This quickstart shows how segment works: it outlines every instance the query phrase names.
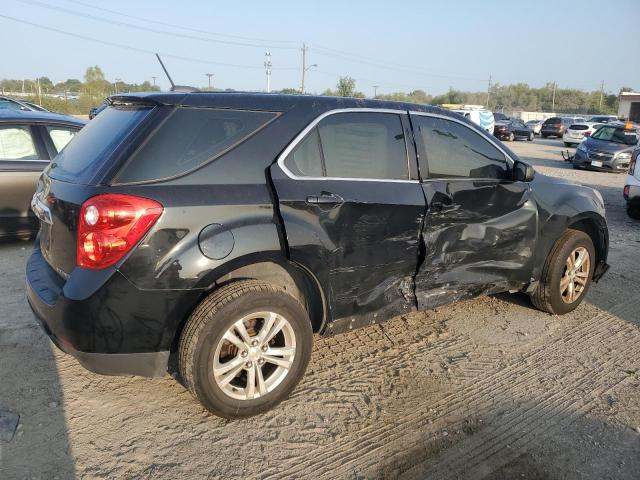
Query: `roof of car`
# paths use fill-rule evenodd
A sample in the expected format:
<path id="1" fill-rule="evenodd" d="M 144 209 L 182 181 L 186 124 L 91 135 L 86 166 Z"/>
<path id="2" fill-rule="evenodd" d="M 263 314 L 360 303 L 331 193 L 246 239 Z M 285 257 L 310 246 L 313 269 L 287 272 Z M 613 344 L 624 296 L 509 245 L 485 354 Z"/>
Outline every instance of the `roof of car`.
<path id="1" fill-rule="evenodd" d="M 139 93 L 112 95 L 110 99 L 115 102 L 142 101 L 164 105 L 179 105 L 199 107 L 213 107 L 262 110 L 285 111 L 299 107 L 307 107 L 314 110 L 323 111 L 342 108 L 370 108 L 421 111 L 453 116 L 451 111 L 428 105 L 388 101 L 383 100 L 311 95 L 244 92 L 154 92 Z"/>
<path id="2" fill-rule="evenodd" d="M 4 109 L 0 109 L 0 122 L 15 122 L 38 123 L 68 123 L 83 126 L 86 122 L 75 117 L 67 115 L 49 112 Z"/>

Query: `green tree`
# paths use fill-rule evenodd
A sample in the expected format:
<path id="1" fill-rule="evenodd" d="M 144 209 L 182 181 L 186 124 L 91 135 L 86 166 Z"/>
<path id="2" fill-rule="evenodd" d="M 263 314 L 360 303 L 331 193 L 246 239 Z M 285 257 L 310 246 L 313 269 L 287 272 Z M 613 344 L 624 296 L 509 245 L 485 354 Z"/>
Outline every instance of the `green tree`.
<path id="1" fill-rule="evenodd" d="M 355 96 L 356 91 L 355 90 L 356 81 L 350 76 L 341 77 L 337 83 L 336 96 L 347 97 L 351 97 Z"/>

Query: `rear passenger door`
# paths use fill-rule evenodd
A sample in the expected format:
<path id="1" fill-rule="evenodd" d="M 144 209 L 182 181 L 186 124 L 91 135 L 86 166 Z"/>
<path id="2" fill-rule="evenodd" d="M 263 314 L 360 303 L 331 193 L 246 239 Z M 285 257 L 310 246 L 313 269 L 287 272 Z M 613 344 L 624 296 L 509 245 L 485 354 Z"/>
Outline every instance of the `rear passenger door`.
<path id="1" fill-rule="evenodd" d="M 416 277 L 416 292 L 419 309 L 426 309 L 474 296 L 521 288 L 530 281 L 531 264 L 537 233 L 537 208 L 527 183 L 511 180 L 511 167 L 505 153 L 491 140 L 465 124 L 449 117 L 417 113 L 411 115 L 420 159 L 420 168 L 427 205 L 423 234 L 425 257 Z"/>
<path id="2" fill-rule="evenodd" d="M 35 190 L 37 180 L 43 169 L 49 164 L 49 157 L 37 129 L 31 125 L 17 124 L 0 124 L 0 236 L 13 234 L 37 228 L 37 222 L 35 218 L 30 212 L 30 202 Z"/>
<path id="3" fill-rule="evenodd" d="M 327 113 L 315 120 L 285 150 L 271 170 L 291 259 L 314 274 L 324 291 L 330 311 L 329 320 L 337 321 L 328 328 L 335 331 L 385 319 L 416 308 L 412 282 L 418 260 L 419 236 L 425 209 L 424 197 L 417 175 L 417 166 L 407 115 L 399 111 L 342 110 Z"/>

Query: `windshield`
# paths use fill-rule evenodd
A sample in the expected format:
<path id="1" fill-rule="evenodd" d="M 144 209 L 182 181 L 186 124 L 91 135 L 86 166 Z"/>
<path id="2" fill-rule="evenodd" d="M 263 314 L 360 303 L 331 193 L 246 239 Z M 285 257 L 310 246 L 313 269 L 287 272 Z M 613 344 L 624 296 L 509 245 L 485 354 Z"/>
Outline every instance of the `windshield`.
<path id="1" fill-rule="evenodd" d="M 622 127 L 608 126 L 605 125 L 598 129 L 591 137 L 599 140 L 626 145 L 634 145 L 638 143 L 638 133 L 634 130 L 626 130 Z"/>
<path id="2" fill-rule="evenodd" d="M 151 111 L 151 107 L 131 108 L 109 107 L 87 124 L 62 151 L 53 159 L 48 173 L 51 177 L 75 183 L 87 184 L 95 175 L 122 141 Z"/>

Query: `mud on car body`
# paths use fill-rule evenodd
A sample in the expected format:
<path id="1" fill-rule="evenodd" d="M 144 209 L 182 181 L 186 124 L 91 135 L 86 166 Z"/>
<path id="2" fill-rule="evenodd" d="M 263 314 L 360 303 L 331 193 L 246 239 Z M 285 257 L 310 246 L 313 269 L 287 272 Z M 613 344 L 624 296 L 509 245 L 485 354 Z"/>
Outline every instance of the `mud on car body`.
<path id="1" fill-rule="evenodd" d="M 176 370 L 187 387 L 208 410 L 225 417 L 243 417 L 265 411 L 285 399 L 303 375 L 310 356 L 313 334 L 327 335 L 384 320 L 409 311 L 427 309 L 466 298 L 506 291 L 527 291 L 535 306 L 558 315 L 572 310 L 583 300 L 589 285 L 606 271 L 608 240 L 602 197 L 591 188 L 569 184 L 536 173 L 496 139 L 459 115 L 431 107 L 389 102 L 323 97 L 228 93 L 172 93 L 113 96 L 109 107 L 94 119 L 42 174 L 34 201 L 42 228 L 27 267 L 27 297 L 52 342 L 98 373 L 158 376 Z"/>

